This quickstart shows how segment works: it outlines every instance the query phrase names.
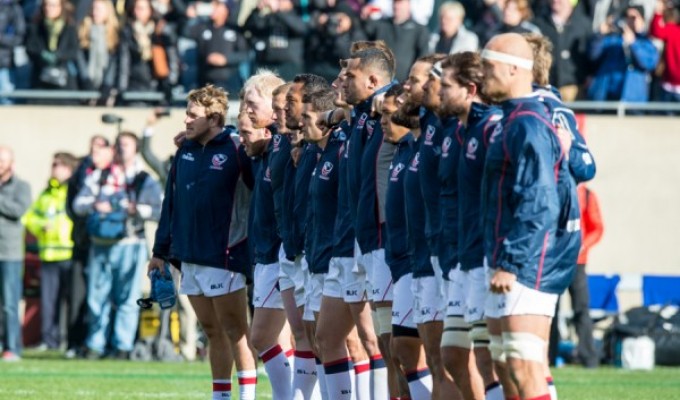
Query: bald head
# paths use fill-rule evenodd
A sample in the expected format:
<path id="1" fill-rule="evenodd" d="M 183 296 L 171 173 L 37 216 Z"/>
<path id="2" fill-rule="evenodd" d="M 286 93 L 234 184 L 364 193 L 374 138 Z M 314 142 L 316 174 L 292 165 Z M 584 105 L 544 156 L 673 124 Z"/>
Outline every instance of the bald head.
<path id="1" fill-rule="evenodd" d="M 481 54 L 485 78 L 484 93 L 493 101 L 498 102 L 527 95 L 532 91 L 534 55 L 533 49 L 523 36 L 513 33 L 494 36 L 485 47 Z"/>
<path id="2" fill-rule="evenodd" d="M 14 160 L 14 154 L 12 149 L 4 145 L 0 145 L 0 182 L 5 182 L 11 177 L 13 168 Z"/>

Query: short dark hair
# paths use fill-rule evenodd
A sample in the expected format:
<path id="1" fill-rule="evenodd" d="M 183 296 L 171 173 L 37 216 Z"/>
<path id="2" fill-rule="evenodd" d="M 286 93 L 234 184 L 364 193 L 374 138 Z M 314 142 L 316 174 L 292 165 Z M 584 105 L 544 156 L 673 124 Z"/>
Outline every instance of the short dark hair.
<path id="1" fill-rule="evenodd" d="M 310 104 L 315 112 L 323 112 L 335 109 L 334 101 L 335 99 L 335 92 L 330 88 L 326 88 L 312 92 L 306 93 L 303 97 L 302 102 Z"/>
<path id="2" fill-rule="evenodd" d="M 76 169 L 78 165 L 78 159 L 72 153 L 66 152 L 58 152 L 54 154 L 53 159 L 57 161 L 71 169 L 72 171 Z"/>
<path id="3" fill-rule="evenodd" d="M 116 137 L 115 144 L 116 148 L 118 148 L 120 140 L 120 139 L 124 137 L 132 139 L 135 143 L 136 149 L 139 153 L 140 147 L 140 141 L 138 136 L 134 133 L 130 131 L 121 131 Z"/>
<path id="4" fill-rule="evenodd" d="M 481 56 L 476 52 L 467 51 L 457 53 L 447 56 L 445 60 L 442 63 L 442 69 L 454 69 L 456 73 L 453 76 L 456 82 L 462 86 L 467 86 L 473 83 L 477 88 L 477 93 L 483 101 L 487 102 L 488 100 L 484 95 L 482 91 L 484 79 Z"/>
<path id="5" fill-rule="evenodd" d="M 358 52 L 351 57 L 359 60 L 359 66 L 363 69 L 367 67 L 384 73 L 385 77 L 390 80 L 394 77 L 395 69 L 395 65 L 394 60 L 390 60 L 390 59 L 383 50 L 375 48 L 370 48 Z"/>
<path id="6" fill-rule="evenodd" d="M 299 74 L 294 77 L 293 83 L 301 83 L 303 88 L 303 94 L 310 93 L 330 88 L 330 86 L 326 79 L 318 75 L 305 73 L 303 74 Z"/>
<path id="7" fill-rule="evenodd" d="M 421 62 L 431 64 L 435 64 L 436 62 L 443 61 L 447 56 L 446 54 L 438 53 L 432 53 L 434 54 L 429 54 L 418 58 L 415 62 Z"/>
<path id="8" fill-rule="evenodd" d="M 391 80 L 394 76 L 394 72 L 396 69 L 396 59 L 394 54 L 391 48 L 382 40 L 376 40 L 374 41 L 357 41 L 353 42 L 350 48 L 350 58 L 358 58 L 358 53 L 367 50 L 372 49 L 376 49 L 382 51 L 391 66 L 391 70 L 393 71 L 390 76 Z"/>
<path id="9" fill-rule="evenodd" d="M 402 84 L 401 83 L 397 83 L 389 87 L 389 89 L 385 92 L 385 96 L 383 97 L 397 97 L 403 93 L 404 92 L 404 88 Z"/>

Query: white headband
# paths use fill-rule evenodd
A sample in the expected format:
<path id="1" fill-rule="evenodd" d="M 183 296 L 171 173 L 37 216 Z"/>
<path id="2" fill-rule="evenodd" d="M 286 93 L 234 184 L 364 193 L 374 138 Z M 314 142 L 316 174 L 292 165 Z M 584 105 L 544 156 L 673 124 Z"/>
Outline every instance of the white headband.
<path id="1" fill-rule="evenodd" d="M 440 79 L 442 78 L 442 63 L 443 62 L 439 61 L 435 63 L 430 71 L 430 74 L 434 76 L 435 78 Z"/>
<path id="2" fill-rule="evenodd" d="M 490 50 L 484 49 L 481 54 L 481 58 L 488 60 L 497 61 L 529 70 L 533 70 L 533 61 L 531 60 L 515 56 L 506 53 Z"/>

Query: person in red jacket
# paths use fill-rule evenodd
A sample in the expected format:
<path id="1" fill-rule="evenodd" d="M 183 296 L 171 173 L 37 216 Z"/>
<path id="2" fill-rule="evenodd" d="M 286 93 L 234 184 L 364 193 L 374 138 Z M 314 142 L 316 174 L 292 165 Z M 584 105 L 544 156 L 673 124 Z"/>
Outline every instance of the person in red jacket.
<path id="1" fill-rule="evenodd" d="M 665 48 L 663 59 L 665 66 L 661 82 L 661 91 L 660 100 L 665 101 L 680 102 L 680 2 L 676 1 L 658 0 L 655 10 L 655 14 L 650 25 L 650 35 L 663 41 Z"/>

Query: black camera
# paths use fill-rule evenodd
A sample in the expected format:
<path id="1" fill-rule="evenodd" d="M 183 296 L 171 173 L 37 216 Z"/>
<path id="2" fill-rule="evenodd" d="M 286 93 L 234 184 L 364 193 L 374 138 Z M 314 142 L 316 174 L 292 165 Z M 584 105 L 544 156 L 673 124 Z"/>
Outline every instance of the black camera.
<path id="1" fill-rule="evenodd" d="M 106 113 L 108 114 L 103 114 L 101 117 L 101 122 L 102 122 L 106 124 L 119 124 L 123 122 L 123 118 L 117 115 L 113 114 L 110 114 Z"/>

